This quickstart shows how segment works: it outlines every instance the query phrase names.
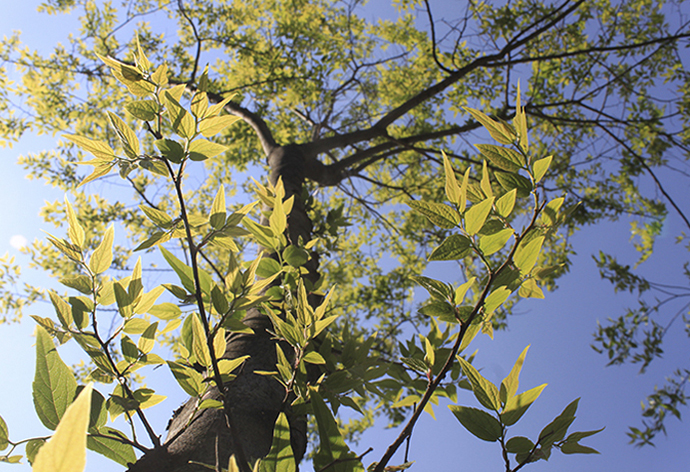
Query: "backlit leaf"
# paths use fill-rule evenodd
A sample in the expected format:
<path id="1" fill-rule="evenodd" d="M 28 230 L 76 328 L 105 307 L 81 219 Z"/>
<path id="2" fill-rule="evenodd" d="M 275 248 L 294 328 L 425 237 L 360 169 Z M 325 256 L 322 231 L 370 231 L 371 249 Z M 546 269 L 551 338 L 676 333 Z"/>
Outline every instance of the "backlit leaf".
<path id="1" fill-rule="evenodd" d="M 434 224 L 440 227 L 450 229 L 456 227 L 460 221 L 460 214 L 453 208 L 447 205 L 435 202 L 417 201 L 412 200 L 407 202 L 408 205 L 415 210 L 425 216 Z"/>
<path id="2" fill-rule="evenodd" d="M 518 152 L 512 149 L 501 146 L 486 144 L 476 144 L 475 146 L 479 149 L 483 156 L 494 166 L 502 170 L 509 172 L 517 172 L 524 164 L 524 157 Z"/>
<path id="3" fill-rule="evenodd" d="M 52 438 L 39 450 L 33 465 L 33 472 L 82 472 L 86 464 L 86 436 L 90 413 L 92 388 L 92 384 L 88 384 L 66 411 Z"/>
<path id="4" fill-rule="evenodd" d="M 227 150 L 226 146 L 210 141 L 203 139 L 196 139 L 189 145 L 189 159 L 196 161 L 202 161 L 216 156 Z"/>
<path id="5" fill-rule="evenodd" d="M 494 120 L 479 110 L 467 107 L 462 107 L 471 114 L 473 118 L 484 126 L 490 134 L 492 138 L 502 144 L 512 144 L 517 137 L 515 131 L 512 127 L 501 121 Z"/>
<path id="6" fill-rule="evenodd" d="M 478 401 L 485 407 L 492 410 L 497 411 L 500 409 L 499 391 L 497 387 L 486 379 L 468 362 L 463 358 L 459 356 L 457 358 L 460 363 L 463 372 L 467 377 L 471 383 L 473 392 Z"/>
<path id="7" fill-rule="evenodd" d="M 543 384 L 539 386 L 526 391 L 518 395 L 509 397 L 507 401 L 504 409 L 501 414 L 501 419 L 504 424 L 509 426 L 515 424 L 522 416 L 531 405 L 540 395 L 547 384 Z"/>
<path id="8" fill-rule="evenodd" d="M 465 229 L 468 235 L 472 236 L 479 232 L 484 224 L 491 210 L 494 200 L 493 196 L 481 202 L 474 205 L 465 213 Z"/>
<path id="9" fill-rule="evenodd" d="M 35 408 L 37 415 L 43 424 L 51 430 L 55 429 L 74 398 L 77 387 L 77 383 L 72 372 L 67 365 L 63 362 L 58 354 L 52 339 L 41 326 L 36 326 L 36 367 L 34 380 L 32 386 L 32 394 Z"/>
<path id="10" fill-rule="evenodd" d="M 207 118 L 199 123 L 199 130 L 204 137 L 211 137 L 216 135 L 223 131 L 225 128 L 238 121 L 241 118 L 231 115 L 224 115 L 222 116 L 216 116 Z"/>
<path id="11" fill-rule="evenodd" d="M 92 272 L 97 275 L 103 273 L 111 266 L 113 259 L 113 255 L 112 248 L 114 236 L 114 226 L 111 224 L 105 233 L 98 247 L 94 251 L 89 261 L 89 267 Z"/>
<path id="12" fill-rule="evenodd" d="M 533 238 L 527 241 L 523 240 L 518 247 L 513 257 L 513 261 L 518 269 L 524 274 L 529 273 L 536 263 L 539 256 L 544 239 L 544 236 Z"/>

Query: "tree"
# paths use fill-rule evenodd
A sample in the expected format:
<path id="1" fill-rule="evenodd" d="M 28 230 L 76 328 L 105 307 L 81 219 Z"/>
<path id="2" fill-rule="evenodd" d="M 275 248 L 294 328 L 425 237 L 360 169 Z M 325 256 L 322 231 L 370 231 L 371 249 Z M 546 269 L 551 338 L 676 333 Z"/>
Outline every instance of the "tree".
<path id="1" fill-rule="evenodd" d="M 515 189 L 522 196 L 534 188 L 529 181 L 515 177 L 516 163 L 495 147 L 480 147 L 481 156 L 464 146 L 470 132 L 481 129 L 482 115 L 474 114 L 459 126 L 450 116 L 471 104 L 488 111 L 497 121 L 515 119 L 516 107 L 513 76 L 528 76 L 526 112 L 531 122 L 530 152 L 537 156 L 554 155 L 542 187 L 549 201 L 564 194 L 580 203 L 546 244 L 540 265 L 552 269 L 539 274 L 548 288 L 568 268 L 568 235 L 582 225 L 626 214 L 638 215 L 644 250 L 649 252 L 659 220 L 666 214 L 664 204 L 641 193 L 633 177 L 668 165 L 671 152 L 684 152 L 685 117 L 680 106 L 663 110 L 667 97 L 654 98 L 655 85 L 663 78 L 680 85 L 671 103 L 683 103 L 685 74 L 678 60 L 678 44 L 688 37 L 686 24 L 666 25 L 666 14 L 683 8 L 672 3 L 640 18 L 641 3 L 579 2 L 550 5 L 529 1 L 497 8 L 484 4 L 468 6 L 457 21 L 434 22 L 431 5 L 404 1 L 398 20 L 368 25 L 357 13 L 357 3 L 299 2 L 301 15 L 294 15 L 294 2 L 152 6 L 147 2 L 131 2 L 121 23 L 127 25 L 144 16 L 168 13 L 179 22 L 179 37 L 169 42 L 142 23 L 121 43 L 116 9 L 84 2 L 83 38 L 74 40 L 72 53 L 60 47 L 50 59 L 20 49 L 18 37 L 5 41 L 3 55 L 25 72 L 22 85 L 5 84 L 33 113 L 20 117 L 5 104 L 4 139 L 17 139 L 24 131 L 55 132 L 70 128 L 74 135 L 114 144 L 128 136 L 120 122 L 99 110 L 118 110 L 127 99 L 95 52 L 134 93 L 144 95 L 136 67 L 143 67 L 132 39 L 137 37 L 152 62 L 169 64 L 169 82 L 179 87 L 162 99 L 167 110 L 177 109 L 183 93 L 205 92 L 210 101 L 250 125 L 229 127 L 213 142 L 227 147 L 206 162 L 209 175 L 197 189 L 191 215 L 207 215 L 218 198 L 217 185 L 234 182 L 233 174 L 267 159 L 270 185 L 260 187 L 266 204 L 276 207 L 275 196 L 294 197 L 287 240 L 294 247 L 284 260 L 301 261 L 313 236 L 320 237 L 323 246 L 305 262 L 305 291 L 316 291 L 320 272 L 339 287 L 330 304 L 341 317 L 334 338 L 360 346 L 358 339 L 371 339 L 366 323 L 385 334 L 374 348 L 391 359 L 400 354 L 395 338 L 405 324 L 428 327 L 428 315 L 410 306 L 413 275 L 422 274 L 427 254 L 417 248 L 434 248 L 451 237 L 447 227 L 431 228 L 421 215 L 401 210 L 399 204 L 408 200 L 440 201 L 439 181 L 445 168 L 439 149 L 448 148 L 451 168 L 463 176 L 467 166 L 488 161 L 485 172 L 474 172 L 467 185 L 470 200 L 479 204 L 490 190 L 478 175 L 490 176 L 497 193 Z M 139 212 L 96 196 L 75 195 L 74 210 L 89 235 L 103 234 L 111 220 L 125 227 L 133 240 L 159 243 L 182 227 L 155 212 L 181 211 L 178 197 L 170 186 L 134 168 L 164 172 L 154 160 L 131 157 L 116 164 L 143 203 L 148 221 Z M 60 144 L 61 161 L 40 154 L 24 160 L 33 173 L 69 191 L 80 183 L 78 137 Z M 76 264 L 41 244 L 32 251 L 38 265 L 64 277 L 75 276 Z M 227 247 L 199 252 L 207 272 L 225 274 L 215 266 L 239 243 L 227 241 Z M 276 364 L 256 351 L 274 353 L 253 340 L 233 357 L 250 354 L 250 362 Z M 150 103 L 139 103 L 126 108 L 133 119 L 153 120 Z M 117 248 L 113 268 L 132 273 L 127 246 Z M 272 419 L 253 444 L 264 453 L 270 448 Z M 280 384 L 263 377 L 261 391 L 282 401 Z M 481 279 L 485 268 L 477 259 L 467 262 L 465 277 Z M 159 141 L 159 151 L 174 164 L 181 150 Z M 430 30 L 418 29 L 411 13 L 419 5 Z M 44 5 L 45 10 L 56 13 L 76 7 L 72 1 Z M 496 327 L 504 324 L 511 302 L 492 317 Z M 382 255 L 401 263 L 387 272 L 379 264 Z M 259 315 L 244 322 L 261 330 L 268 321 Z M 63 205 L 46 209 L 47 218 L 57 222 Z M 531 213 L 527 203 L 512 210 L 515 219 Z M 7 307 L 21 308 L 23 301 L 7 293 Z M 403 421 L 400 409 L 387 409 L 391 422 Z M 261 243 L 263 227 L 250 224 L 247 228 Z M 196 249 L 187 242 L 182 244 L 192 262 Z M 150 140 L 165 137 L 149 124 Z M 334 395 L 330 404 L 357 402 Z M 259 272 L 270 276 L 272 263 L 265 262 Z M 86 93 L 73 93 L 73 84 L 85 84 Z M 201 65 L 216 60 L 206 75 Z M 29 287 L 28 299 L 35 299 L 39 292 Z M 304 444 L 292 444 L 296 451 L 304 450 Z M 96 248 L 100 240 L 84 242 Z M 348 224 L 359 230 L 343 232 Z M 322 306 L 317 298 L 309 306 Z"/>

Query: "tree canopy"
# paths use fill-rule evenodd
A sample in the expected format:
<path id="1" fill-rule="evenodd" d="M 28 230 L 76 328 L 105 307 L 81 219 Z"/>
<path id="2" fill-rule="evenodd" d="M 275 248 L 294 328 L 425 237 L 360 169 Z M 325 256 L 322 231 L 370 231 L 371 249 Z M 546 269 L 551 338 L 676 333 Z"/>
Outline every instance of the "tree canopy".
<path id="1" fill-rule="evenodd" d="M 96 304 L 27 285 L 21 295 L 2 284 L 3 311 L 16 318 L 33 300 L 51 299 L 62 326 L 42 318 L 37 322 L 61 343 L 73 336 L 95 363 L 88 379 L 103 382 L 126 377 L 108 396 L 108 411 L 142 416 L 140 408 L 156 403 L 154 391 L 134 390 L 138 374 L 113 372 L 114 366 L 158 363 L 151 353 L 153 339 L 168 345 L 174 356 L 167 365 L 192 399 L 170 424 L 170 447 L 161 449 L 150 432 L 152 447 L 131 470 L 154 470 L 157 465 L 214 457 L 211 425 L 219 416 L 199 414 L 195 398 L 205 395 L 202 369 L 221 392 L 227 382 L 231 397 L 209 397 L 208 409 L 234 402 L 247 407 L 243 425 L 258 421 L 257 403 L 274 405 L 250 441 L 232 436 L 232 424 L 223 439 L 234 444 L 229 450 L 276 458 L 289 441 L 296 458 L 306 451 L 306 430 L 299 401 L 289 410 L 283 404 L 310 398 L 309 414 L 316 417 L 322 446 L 335 427 L 322 396 L 335 412 L 341 406 L 369 412 L 377 400 L 390 423 L 413 425 L 426 393 L 454 397 L 455 383 L 441 383 L 453 367 L 485 408 L 499 412 L 516 392 L 508 381 L 499 399 L 465 358 L 453 360 L 468 329 L 478 320 L 486 333 L 505 326 L 517 297 L 541 297 L 570 266 L 570 236 L 581 227 L 629 216 L 641 262 L 651 256 L 668 210 L 690 223 L 657 174 L 667 169 L 683 171 L 688 155 L 688 76 L 680 53 L 690 38 L 683 2 L 521 1 L 506 4 L 399 1 L 376 20 L 360 1 L 253 1 L 162 2 L 131 0 L 120 5 L 89 1 L 47 1 L 40 8 L 53 15 L 80 14 L 81 30 L 47 56 L 24 47 L 18 34 L 2 41 L 0 56 L 22 73 L 22 82 L 12 83 L 2 69 L 0 139 L 7 145 L 32 132 L 61 135 L 58 149 L 21 157 L 29 173 L 71 194 L 69 202 L 46 205 L 43 218 L 59 227 L 69 217 L 69 238 L 35 243 L 29 250 L 35 265 L 59 277 L 63 285 L 94 298 Z M 654 310 L 647 303 L 599 331 L 597 340 L 615 362 L 640 361 L 646 366 L 659 353 L 664 327 L 649 318 Z M 126 322 L 146 313 L 170 322 L 164 330 L 154 323 L 129 328 L 140 340 L 120 341 L 109 362 L 108 339 L 83 338 L 98 305 L 113 305 Z M 681 371 L 649 411 L 655 422 L 631 433 L 635 441 L 646 442 L 663 429 L 664 414 L 683 405 L 687 370 Z M 601 272 L 619 288 L 646 292 L 653 285 L 602 253 Z M 453 288 L 422 276 L 430 260 L 460 260 Z M 165 264 L 179 279 L 164 286 L 172 298 L 152 308 L 164 288 L 143 291 L 147 273 Z M 481 423 L 484 411 L 458 406 L 452 411 L 464 426 Z M 337 440 L 338 450 L 316 452 L 315 462 L 325 466 L 351 452 Z M 513 423 L 503 419 L 472 433 L 482 439 L 497 440 L 496 429 Z M 507 448 L 525 460 L 539 459 L 533 442 Z M 291 330 L 306 320 L 322 328 L 299 340 Z M 419 306 L 412 297 L 415 285 L 426 287 L 434 301 Z M 243 376 L 232 372 L 245 360 L 246 369 L 279 374 Z M 559 417 L 562 424 L 574 417 L 575 401 Z M 352 435 L 368 425 L 365 419 L 346 428 Z M 426 333 L 421 343 L 407 340 L 411 331 Z M 652 179 L 656 188 L 646 192 L 641 177 Z M 231 214 L 225 213 L 227 196 L 234 196 Z M 268 257 L 255 260 L 257 242 Z M 186 429 L 185 420 L 207 418 Z M 323 390 L 313 388 L 326 372 Z M 263 336 L 242 335 L 249 327 Z M 473 301 L 463 306 L 463 289 Z M 126 180 L 132 194 L 117 185 Z"/>

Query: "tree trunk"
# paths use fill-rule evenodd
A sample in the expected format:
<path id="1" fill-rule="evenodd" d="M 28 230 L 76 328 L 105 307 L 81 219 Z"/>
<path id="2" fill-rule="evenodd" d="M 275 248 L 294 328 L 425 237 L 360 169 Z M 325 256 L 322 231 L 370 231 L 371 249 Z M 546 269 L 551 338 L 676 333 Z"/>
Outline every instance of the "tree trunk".
<path id="1" fill-rule="evenodd" d="M 242 321 L 254 330 L 254 334 L 230 334 L 227 339 L 226 358 L 235 358 L 246 355 L 251 356 L 245 363 L 236 379 L 227 385 L 225 404 L 229 407 L 237 437 L 250 464 L 267 454 L 271 446 L 274 423 L 283 406 L 285 390 L 277 381 L 269 377 L 256 374 L 255 371 L 274 371 L 276 364 L 275 342 L 267 331 L 271 326 L 270 319 L 253 308 Z M 129 472 L 207 472 L 208 468 L 188 463 L 192 461 L 213 466 L 217 463 L 226 469 L 230 455 L 235 453 L 232 436 L 222 409 L 205 409 L 194 413 L 198 399 L 192 398 L 175 412 L 168 426 L 168 435 L 164 444 L 159 448 L 148 452 L 129 468 Z M 300 145 L 288 145 L 273 148 L 269 154 L 270 180 L 274 185 L 281 177 L 287 194 L 285 198 L 295 197 L 293 208 L 288 217 L 287 235 L 290 242 L 297 243 L 300 237 L 305 243 L 311 239 L 312 223 L 306 212 L 301 198 L 307 164 Z M 303 456 L 306 449 L 306 417 L 287 414 L 290 421 L 292 446 L 297 463 Z M 314 284 L 318 278 L 318 256 L 312 253 L 312 259 L 305 265 L 310 272 L 305 276 Z M 221 400 L 221 393 L 214 387 L 203 397 Z"/>

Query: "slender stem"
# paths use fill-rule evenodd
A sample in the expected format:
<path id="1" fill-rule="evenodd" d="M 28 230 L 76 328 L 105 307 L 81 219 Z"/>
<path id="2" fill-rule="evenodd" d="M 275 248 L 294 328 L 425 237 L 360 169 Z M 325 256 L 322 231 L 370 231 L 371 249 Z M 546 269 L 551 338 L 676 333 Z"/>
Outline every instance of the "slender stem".
<path id="1" fill-rule="evenodd" d="M 453 364 L 467 330 L 479 314 L 486 298 L 495 280 L 510 264 L 517 248 L 522 240 L 530 231 L 535 225 L 538 217 L 544 205 L 536 207 L 530 223 L 520 237 L 517 237 L 514 245 L 503 263 L 496 272 L 490 274 L 489 278 L 483 290 L 468 319 L 461 326 L 458 335 L 449 355 L 440 372 L 428 386 L 419 404 L 403 429 L 396 439 L 388 448 L 374 470 L 374 472 L 383 472 L 386 466 L 392 457 L 405 440 L 410 436 L 415 425 L 427 404 L 431 399 L 435 391 Z"/>
<path id="2" fill-rule="evenodd" d="M 233 447 L 241 472 L 251 472 L 250 468 L 234 423 L 232 412 L 225 398 L 225 387 L 216 357 L 213 341 L 217 332 L 212 333 L 204 304 L 197 259 L 200 250 L 195 243 L 191 231 L 182 188 L 182 178 L 185 161 L 181 164 L 176 175 L 167 159 L 165 163 L 172 178 L 180 207 L 180 212 L 185 228 L 187 243 L 189 247 L 190 259 L 195 288 L 195 297 L 206 337 L 207 348 L 210 356 L 214 382 L 224 398 L 224 412 L 227 425 L 230 431 L 233 443 Z"/>

